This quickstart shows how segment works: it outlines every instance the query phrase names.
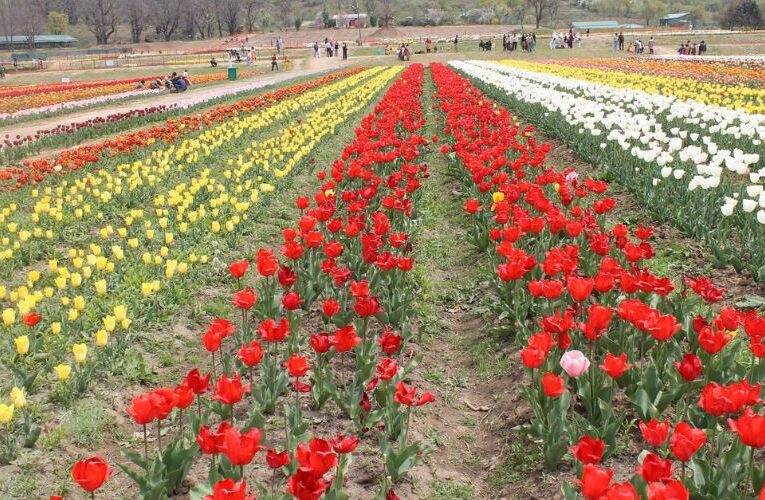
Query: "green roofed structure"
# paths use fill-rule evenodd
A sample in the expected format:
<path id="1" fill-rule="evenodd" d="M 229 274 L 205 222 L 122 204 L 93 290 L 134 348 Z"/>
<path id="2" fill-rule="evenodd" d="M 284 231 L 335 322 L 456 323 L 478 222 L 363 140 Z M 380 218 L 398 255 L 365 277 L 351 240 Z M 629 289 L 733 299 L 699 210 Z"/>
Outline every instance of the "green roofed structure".
<path id="1" fill-rule="evenodd" d="M 683 26 L 691 24 L 691 21 L 689 17 L 689 13 L 685 12 L 676 13 L 668 14 L 663 17 L 659 20 L 659 25 L 671 27 L 672 26 Z"/>
<path id="2" fill-rule="evenodd" d="M 592 30 L 617 30 L 627 26 L 619 24 L 617 21 L 609 20 L 605 20 L 603 21 L 574 21 L 569 24 L 571 28 L 579 31 Z"/>
<path id="3" fill-rule="evenodd" d="M 39 35 L 33 37 L 33 47 L 38 48 L 69 47 L 78 43 L 78 39 L 69 35 Z M 29 47 L 28 36 L 0 36 L 0 47 L 5 48 L 9 46 L 12 48 L 20 48 Z"/>

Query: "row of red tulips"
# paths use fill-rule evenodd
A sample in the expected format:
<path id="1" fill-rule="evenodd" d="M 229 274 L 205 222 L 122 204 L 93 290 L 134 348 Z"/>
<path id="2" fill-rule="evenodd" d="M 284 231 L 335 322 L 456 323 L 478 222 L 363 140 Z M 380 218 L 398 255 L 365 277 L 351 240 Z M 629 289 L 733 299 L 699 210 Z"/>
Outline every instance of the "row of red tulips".
<path id="1" fill-rule="evenodd" d="M 59 124 L 51 128 L 40 129 L 31 134 L 23 136 L 18 134 L 13 137 L 9 134 L 6 134 L 2 142 L 0 142 L 0 150 L 15 148 L 33 142 L 37 141 L 45 137 L 73 133 L 79 130 L 91 127 L 98 127 L 108 123 L 116 122 L 136 117 L 141 117 L 156 113 L 160 113 L 173 108 L 173 105 L 159 105 L 144 108 L 131 110 L 126 112 L 109 114 L 105 116 L 101 116 L 79 122 L 73 122 L 66 124 Z"/>
<path id="2" fill-rule="evenodd" d="M 297 196 L 295 203 L 301 214 L 294 226 L 283 230 L 279 253 L 262 247 L 252 257 L 233 262 L 229 268 L 237 320 L 214 319 L 200 338 L 210 360 L 209 367 L 195 367 L 174 387 L 158 389 L 136 396 L 126 410 L 144 432 L 143 453 L 123 452 L 134 464 L 119 466 L 137 482 L 143 499 L 178 493 L 192 465 L 201 459 L 209 462 L 209 484 L 199 484 L 195 490 L 214 499 L 243 498 L 255 490 L 264 498 L 336 499 L 349 498 L 346 489 L 352 453 L 362 440 L 375 444 L 385 471 L 377 495 L 397 499 L 394 487 L 422 457 L 427 447 L 408 436 L 412 410 L 435 400 L 431 393 L 421 393 L 407 381 L 416 363 L 405 356 L 405 345 L 411 338 L 410 323 L 413 284 L 406 276 L 413 266 L 412 235 L 422 179 L 428 176 L 426 166 L 415 163 L 428 142 L 416 133 L 424 125 L 421 102 L 424 68 L 414 64 L 397 80 L 356 130 L 356 138 L 330 167 L 318 173 L 319 186 L 312 196 Z M 326 412 L 332 404 L 346 417 L 340 423 L 343 434 L 319 438 L 305 414 L 306 408 Z M 107 479 L 109 470 L 96 456 L 92 477 L 75 469 L 75 478 L 86 490 L 94 491 Z M 267 429 L 270 416 L 281 414 L 284 429 Z M 174 437 L 162 444 L 161 426 L 175 426 Z M 149 450 L 148 432 L 155 425 L 157 450 Z"/>
<path id="3" fill-rule="evenodd" d="M 452 172 L 465 183 L 468 194 L 464 209 L 470 216 L 470 240 L 493 261 L 500 317 L 505 319 L 520 349 L 520 360 L 527 369 L 529 382 L 520 387 L 534 414 L 525 430 L 532 439 L 542 439 L 545 464 L 555 469 L 570 451 L 584 498 L 746 498 L 760 491 L 765 481 L 765 472 L 754 451 L 765 446 L 765 416 L 761 416 L 761 384 L 765 319 L 754 312 L 716 305 L 725 292 L 703 277 L 686 277 L 680 286 L 651 272 L 653 227 L 641 224 L 634 228 L 614 222 L 610 214 L 617 202 L 607 194 L 607 182 L 581 178 L 574 169 L 556 170 L 545 163 L 551 146 L 537 141 L 532 127 L 523 125 L 454 71 L 438 63 L 432 66 L 446 133 L 453 143 L 441 149 L 452 157 Z M 614 470 L 601 463 L 633 460 L 617 453 L 617 442 L 637 419 L 645 447 L 634 474 L 614 480 Z M 566 498 L 576 498 L 576 489 L 568 482 L 562 487 Z"/>

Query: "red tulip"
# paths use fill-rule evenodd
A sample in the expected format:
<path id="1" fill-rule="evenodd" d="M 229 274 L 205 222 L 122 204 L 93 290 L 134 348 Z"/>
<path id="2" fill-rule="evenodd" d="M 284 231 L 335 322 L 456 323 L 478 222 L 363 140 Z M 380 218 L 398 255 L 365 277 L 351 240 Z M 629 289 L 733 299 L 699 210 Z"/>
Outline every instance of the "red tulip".
<path id="1" fill-rule="evenodd" d="M 573 300 L 577 302 L 583 302 L 591 295 L 594 286 L 594 282 L 591 278 L 572 276 L 567 277 L 566 284 L 567 289 Z"/>
<path id="2" fill-rule="evenodd" d="M 329 335 L 324 332 L 320 332 L 322 333 L 315 334 L 310 337 L 310 342 L 312 347 L 315 352 L 320 353 L 327 353 L 331 346 L 331 341 Z"/>
<path id="3" fill-rule="evenodd" d="M 88 492 L 93 492 L 102 486 L 105 481 L 109 479 L 114 469 L 109 466 L 103 458 L 95 456 L 87 459 L 76 462 L 72 470 L 72 477 L 77 484 L 83 489 Z"/>
<path id="4" fill-rule="evenodd" d="M 285 450 L 281 452 L 278 452 L 274 449 L 268 449 L 266 456 L 266 462 L 269 468 L 273 469 L 277 469 L 282 467 L 290 463 L 290 458 L 289 453 Z"/>
<path id="5" fill-rule="evenodd" d="M 689 461 L 693 456 L 706 441 L 707 435 L 703 430 L 694 428 L 685 422 L 681 422 L 675 429 L 669 441 L 669 448 L 678 460 L 685 462 Z"/>
<path id="6" fill-rule="evenodd" d="M 204 497 L 205 500 L 255 500 L 255 494 L 248 495 L 246 482 L 243 480 L 236 482 L 230 478 L 226 478 L 215 483 L 212 494 Z"/>
<path id="7" fill-rule="evenodd" d="M 383 357 L 376 367 L 376 373 L 379 378 L 383 380 L 390 380 L 397 374 L 398 370 L 398 365 L 395 359 Z"/>
<path id="8" fill-rule="evenodd" d="M 610 376 L 615 379 L 619 378 L 627 371 L 632 368 L 631 364 L 627 363 L 627 357 L 626 353 L 623 353 L 618 357 L 610 353 L 605 356 L 604 363 L 600 367 Z"/>
<path id="9" fill-rule="evenodd" d="M 224 319 L 218 318 L 211 323 L 206 331 L 202 336 L 202 341 L 207 351 L 212 352 L 219 350 L 223 339 L 232 334 L 236 331 L 236 327 L 231 323 Z"/>
<path id="10" fill-rule="evenodd" d="M 416 391 L 414 387 L 409 388 L 402 382 L 398 382 L 396 385 L 396 391 L 394 395 L 394 399 L 397 403 L 409 406 L 420 406 L 435 401 L 435 396 L 430 392 L 423 392 L 419 399 L 415 401 Z"/>
<path id="11" fill-rule="evenodd" d="M 249 267 L 249 262 L 245 259 L 241 259 L 243 260 L 233 262 L 228 268 L 229 272 L 233 278 L 238 279 L 242 278 L 248 269 Z"/>
<path id="12" fill-rule="evenodd" d="M 402 337 L 394 333 L 391 328 L 387 328 L 380 337 L 377 344 L 381 347 L 382 351 L 389 355 L 396 353 L 400 348 L 402 340 Z"/>
<path id="13" fill-rule="evenodd" d="M 257 452 L 261 450 L 260 441 L 262 433 L 259 429 L 253 428 L 243 434 L 237 429 L 232 427 L 225 431 L 220 449 L 223 454 L 228 458 L 232 465 L 245 465 L 251 462 Z"/>
<path id="14" fill-rule="evenodd" d="M 290 376 L 297 377 L 301 377 L 305 375 L 310 368 L 307 358 L 296 354 L 292 354 L 284 365 L 288 370 Z"/>
<path id="15" fill-rule="evenodd" d="M 741 416 L 736 420 L 732 419 L 728 419 L 728 425 L 739 437 L 743 444 L 755 448 L 760 448 L 765 446 L 765 417 L 754 413 L 751 408 L 746 408 Z"/>
<path id="16" fill-rule="evenodd" d="M 541 382 L 544 394 L 548 397 L 553 398 L 559 397 L 561 395 L 566 392 L 566 384 L 563 378 L 551 372 L 549 372 L 541 377 Z"/>
<path id="17" fill-rule="evenodd" d="M 696 380 L 702 371 L 702 361 L 694 354 L 688 353 L 684 355 L 682 362 L 676 362 L 674 365 L 676 369 L 683 379 L 689 382 Z"/>
<path id="18" fill-rule="evenodd" d="M 240 376 L 237 372 L 233 377 L 229 378 L 226 374 L 222 375 L 215 384 L 215 390 L 213 399 L 221 402 L 227 405 L 233 405 L 241 400 L 244 394 L 250 392 L 250 383 L 242 385 Z"/>
<path id="19" fill-rule="evenodd" d="M 281 303 L 285 310 L 291 311 L 296 310 L 301 307 L 302 301 L 299 294 L 294 291 L 288 291 L 283 297 Z"/>
<path id="20" fill-rule="evenodd" d="M 310 473 L 317 477 L 323 477 L 329 470 L 337 465 L 337 455 L 332 449 L 328 441 L 320 438 L 312 438 L 308 445 L 302 443 L 298 444 L 295 454 L 295 458 L 299 465 L 299 470 L 305 473 Z"/>
<path id="21" fill-rule="evenodd" d="M 614 473 L 612 469 L 606 469 L 593 464 L 588 463 L 584 465 L 581 479 L 575 479 L 574 481 L 581 486 L 583 496 L 587 499 L 600 499 L 608 490 Z"/>
<path id="22" fill-rule="evenodd" d="M 261 344 L 257 340 L 252 340 L 249 345 L 242 343 L 237 355 L 237 358 L 249 367 L 256 366 L 261 362 L 264 354 Z"/>
<path id="23" fill-rule="evenodd" d="M 361 441 L 355 436 L 344 436 L 343 434 L 339 434 L 334 438 L 330 439 L 330 443 L 334 451 L 339 454 L 347 454 L 353 452 Z"/>
<path id="24" fill-rule="evenodd" d="M 581 462 L 585 464 L 596 464 L 601 461 L 605 448 L 605 441 L 586 435 L 579 439 L 576 445 L 571 448 L 572 454 Z"/>
<path id="25" fill-rule="evenodd" d="M 192 389 L 196 395 L 203 394 L 209 390 L 209 381 L 211 376 L 209 373 L 206 377 L 202 377 L 198 368 L 193 368 L 187 375 L 184 380 L 184 384 L 188 385 Z"/>
<path id="26" fill-rule="evenodd" d="M 329 298 L 323 303 L 322 308 L 323 314 L 328 317 L 332 317 L 337 314 L 340 310 L 340 305 L 335 299 Z"/>
<path id="27" fill-rule="evenodd" d="M 346 352 L 351 350 L 363 340 L 357 335 L 353 325 L 349 325 L 337 331 L 334 336 L 330 339 L 332 346 L 339 352 Z"/>
<path id="28" fill-rule="evenodd" d="M 648 491 L 648 500 L 688 500 L 690 497 L 689 491 L 685 487 L 682 482 L 675 480 L 666 480 L 661 482 L 653 482 L 649 484 Z"/>
<path id="29" fill-rule="evenodd" d="M 193 403 L 195 394 L 192 388 L 184 383 L 182 383 L 176 387 L 174 391 L 176 398 L 175 406 L 180 409 L 184 409 L 189 407 Z"/>
<path id="30" fill-rule="evenodd" d="M 289 322 L 286 318 L 282 318 L 278 324 L 274 320 L 269 318 L 264 321 L 259 325 L 258 334 L 264 342 L 279 342 L 284 340 L 290 333 L 289 327 L 290 328 Z"/>
<path id="31" fill-rule="evenodd" d="M 24 324 L 29 327 L 32 327 L 38 324 L 41 318 L 40 314 L 34 311 L 32 311 L 23 316 L 23 320 Z"/>
<path id="32" fill-rule="evenodd" d="M 610 486 L 605 498 L 607 500 L 639 500 L 640 498 L 634 486 L 628 482 L 622 483 L 615 483 Z"/>
<path id="33" fill-rule="evenodd" d="M 672 461 L 662 459 L 657 455 L 650 452 L 644 459 L 641 465 L 637 468 L 637 472 L 641 475 L 646 482 L 650 483 L 656 481 L 662 481 L 669 480 L 672 475 Z"/>
<path id="34" fill-rule="evenodd" d="M 659 447 L 662 446 L 668 437 L 670 428 L 669 421 L 661 422 L 655 419 L 651 419 L 647 425 L 643 421 L 639 422 L 639 426 L 644 440 L 655 447 Z"/>
<path id="35" fill-rule="evenodd" d="M 264 276 L 270 276 L 276 273 L 279 267 L 278 261 L 272 251 L 262 249 L 258 251 L 256 258 L 258 273 Z"/>
<path id="36" fill-rule="evenodd" d="M 157 412 L 152 394 L 148 393 L 149 394 L 142 394 L 133 398 L 130 405 L 126 411 L 138 425 L 145 425 L 153 421 L 157 416 Z"/>
<path id="37" fill-rule="evenodd" d="M 245 289 L 235 293 L 233 298 L 232 303 L 236 308 L 247 310 L 253 307 L 256 302 L 257 302 L 258 298 L 252 289 Z"/>

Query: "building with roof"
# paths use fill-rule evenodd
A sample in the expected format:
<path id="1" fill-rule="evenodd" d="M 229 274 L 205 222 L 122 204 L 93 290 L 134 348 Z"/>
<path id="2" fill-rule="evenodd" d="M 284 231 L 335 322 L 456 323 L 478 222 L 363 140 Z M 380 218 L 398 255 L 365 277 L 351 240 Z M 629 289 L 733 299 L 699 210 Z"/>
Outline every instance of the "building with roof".
<path id="1" fill-rule="evenodd" d="M 335 21 L 335 26 L 338 28 L 355 28 L 359 27 L 363 28 L 368 26 L 368 17 L 366 13 L 354 14 L 341 14 L 332 16 L 331 19 Z"/>
<path id="2" fill-rule="evenodd" d="M 686 26 L 692 23 L 688 12 L 682 12 L 678 13 L 667 14 L 659 20 L 659 25 L 668 27 L 679 26 Z"/>
<path id="3" fill-rule="evenodd" d="M 69 35 L 38 35 L 33 37 L 33 48 L 40 48 L 70 47 L 78 43 L 78 39 Z M 0 36 L 0 47 L 8 47 L 9 45 L 13 48 L 22 48 L 29 47 L 28 36 Z"/>
<path id="4" fill-rule="evenodd" d="M 597 30 L 607 30 L 611 31 L 626 28 L 642 28 L 642 25 L 632 24 L 619 24 L 617 21 L 608 20 L 604 21 L 575 21 L 570 23 L 570 27 L 576 31 Z"/>
<path id="5" fill-rule="evenodd" d="M 601 29 L 606 30 L 613 30 L 619 28 L 619 23 L 616 21 L 612 21 L 574 21 L 570 23 L 570 27 L 575 30 L 584 31 L 588 29 L 593 30 L 597 30 Z"/>

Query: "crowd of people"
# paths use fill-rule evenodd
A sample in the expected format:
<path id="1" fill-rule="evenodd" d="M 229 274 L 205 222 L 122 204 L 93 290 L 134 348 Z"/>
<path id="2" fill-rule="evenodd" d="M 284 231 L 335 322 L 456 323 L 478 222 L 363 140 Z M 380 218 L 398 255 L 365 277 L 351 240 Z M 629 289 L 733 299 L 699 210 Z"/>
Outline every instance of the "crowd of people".
<path id="1" fill-rule="evenodd" d="M 576 45 L 577 48 L 581 48 L 582 37 L 580 32 L 574 32 L 572 28 L 566 33 L 553 32 L 550 43 L 550 49 L 559 49 L 572 48 Z"/>
<path id="2" fill-rule="evenodd" d="M 535 33 L 527 33 L 523 32 L 519 34 L 515 33 L 503 34 L 503 39 L 502 46 L 504 51 L 512 52 L 520 49 L 525 52 L 533 52 L 536 48 L 536 42 L 537 42 Z"/>
<path id="3" fill-rule="evenodd" d="M 677 51 L 679 55 L 704 55 L 707 51 L 707 47 L 706 42 L 702 40 L 698 45 L 694 42 L 695 43 L 691 43 L 689 39 L 685 44 L 681 43 Z"/>
<path id="4" fill-rule="evenodd" d="M 316 41 L 313 43 L 314 58 L 321 58 L 322 48 L 323 47 L 326 57 L 340 57 L 341 54 L 343 60 L 348 60 L 348 47 L 347 42 L 343 42 L 342 45 L 336 40 L 333 41 L 326 37 L 324 40 L 323 46 Z"/>
<path id="5" fill-rule="evenodd" d="M 163 89 L 173 92 L 185 92 L 191 84 L 188 71 L 186 70 L 180 75 L 176 72 L 164 77 L 159 77 L 150 81 L 147 87 L 146 80 L 142 80 L 136 83 L 135 90 L 143 90 L 148 88 L 150 90 L 159 90 Z"/>

